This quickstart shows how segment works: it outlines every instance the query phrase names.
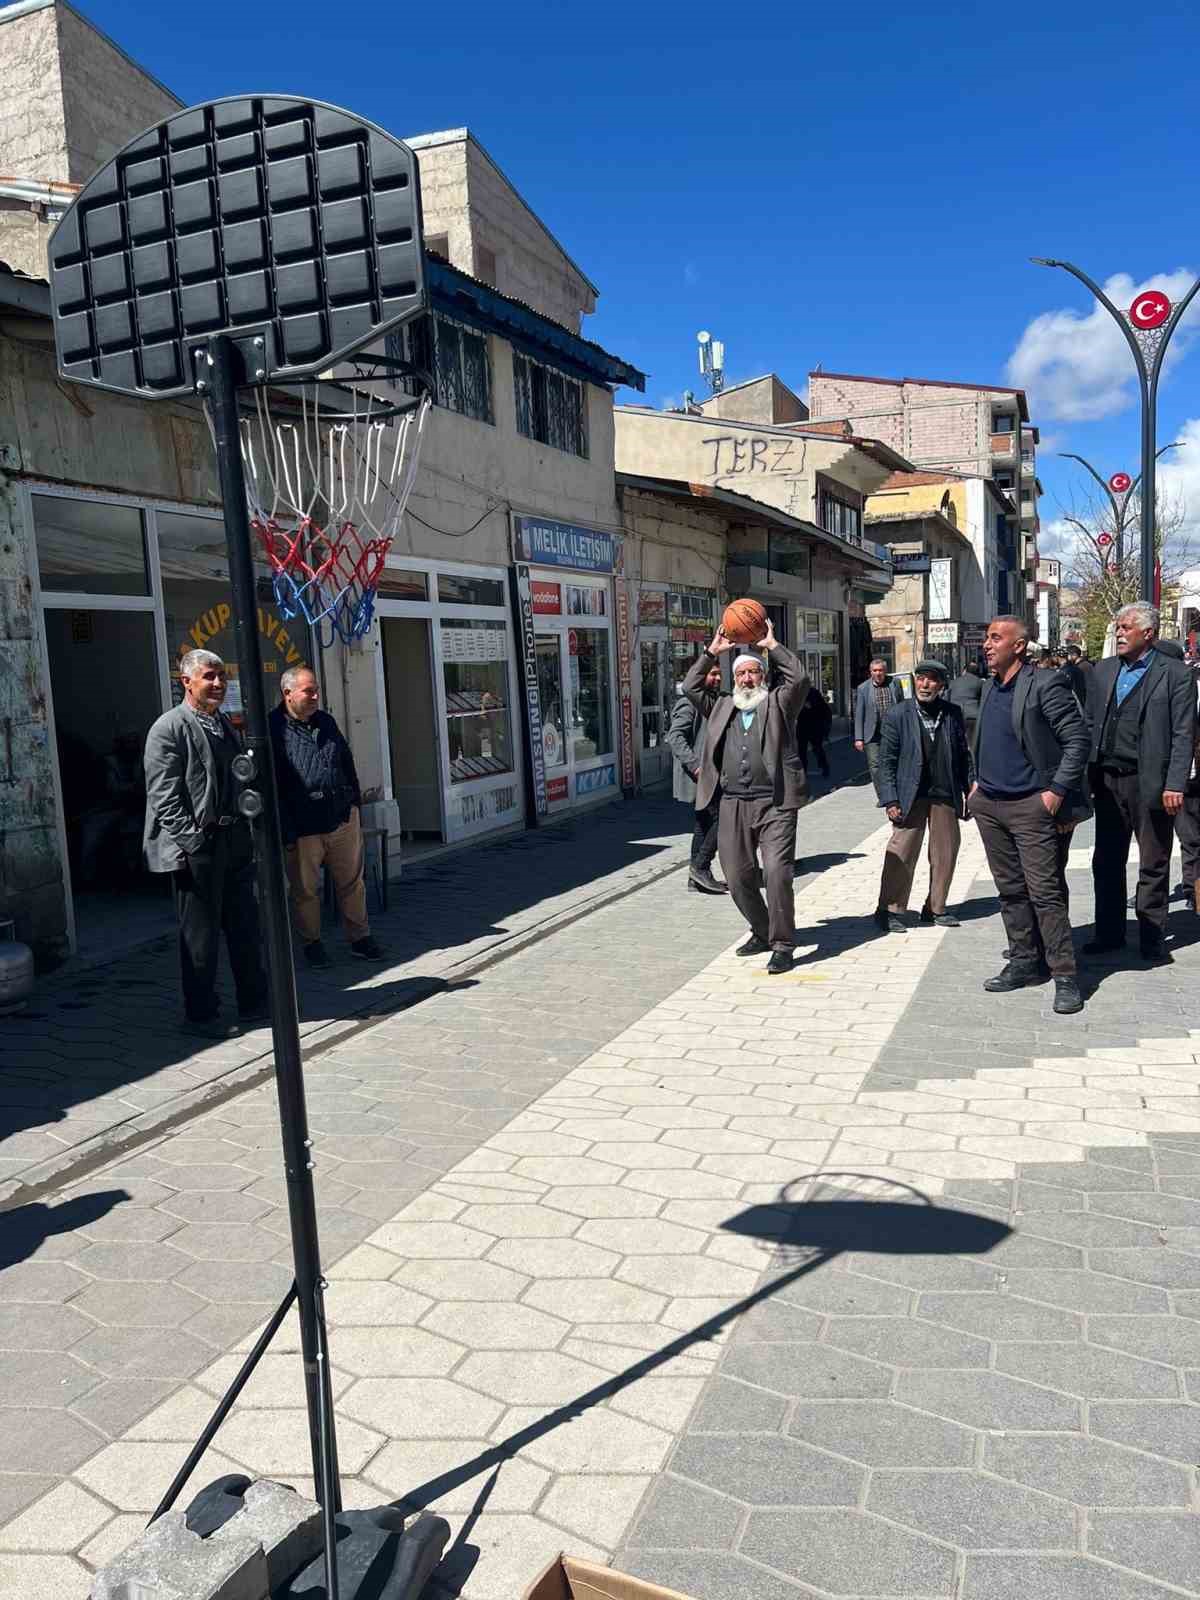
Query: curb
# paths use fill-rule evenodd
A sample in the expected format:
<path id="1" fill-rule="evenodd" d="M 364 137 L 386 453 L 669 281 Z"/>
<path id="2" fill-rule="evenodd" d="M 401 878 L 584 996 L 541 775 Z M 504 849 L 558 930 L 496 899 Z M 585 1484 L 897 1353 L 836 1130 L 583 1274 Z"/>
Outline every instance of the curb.
<path id="1" fill-rule="evenodd" d="M 230 1068 L 225 1074 L 162 1105 L 85 1140 L 58 1155 L 30 1167 L 24 1175 L 0 1184 L 0 1214 L 22 1206 L 75 1182 L 116 1159 L 142 1147 L 268 1080 L 275 1071 L 270 1048 L 249 1061 Z M 455 982 L 465 980 L 529 948 L 596 911 L 602 910 L 686 867 L 690 855 L 685 847 L 639 872 L 632 881 L 623 880 L 470 957 L 435 974 L 416 975 L 411 981 L 416 992 L 377 1010 L 369 999 L 342 1017 L 323 1024 L 302 1040 L 302 1060 L 308 1061 L 397 1014 L 412 1008 Z"/>

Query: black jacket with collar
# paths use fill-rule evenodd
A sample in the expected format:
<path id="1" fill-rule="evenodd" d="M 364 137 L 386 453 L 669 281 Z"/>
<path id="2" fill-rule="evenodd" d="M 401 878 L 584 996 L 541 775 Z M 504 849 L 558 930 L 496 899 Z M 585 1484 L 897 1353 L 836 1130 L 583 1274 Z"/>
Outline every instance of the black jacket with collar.
<path id="1" fill-rule="evenodd" d="M 1163 791 L 1185 791 L 1194 755 L 1196 724 L 1196 692 L 1192 676 L 1185 664 L 1153 651 L 1145 672 L 1138 704 L 1138 775 L 1140 796 L 1147 807 L 1161 810 Z M 1088 676 L 1088 714 L 1091 726 L 1090 761 L 1098 765 L 1106 715 L 1114 700 L 1117 679 L 1122 663 L 1118 656 L 1101 660 Z"/>
<path id="2" fill-rule="evenodd" d="M 1039 670 L 1027 663 L 1020 668 L 1014 690 L 1012 716 L 1014 731 L 1027 760 L 1036 772 L 1043 790 L 1053 790 L 1065 798 L 1059 814 L 1062 820 L 1081 820 L 1091 811 L 1085 775 L 1090 745 L 1089 725 L 1062 673 Z M 985 724 L 984 713 L 996 682 L 991 675 L 984 682 L 972 751 L 976 776 L 980 766 L 980 745 Z"/>

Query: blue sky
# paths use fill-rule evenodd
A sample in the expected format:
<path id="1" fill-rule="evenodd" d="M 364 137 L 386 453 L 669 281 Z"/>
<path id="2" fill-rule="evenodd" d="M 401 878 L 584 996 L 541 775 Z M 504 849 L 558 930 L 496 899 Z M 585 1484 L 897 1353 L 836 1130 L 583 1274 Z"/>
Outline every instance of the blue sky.
<path id="1" fill-rule="evenodd" d="M 1194 200 L 1200 112 L 1192 82 L 1200 25 L 1192 4 L 1118 6 L 1107 0 L 1017 6 L 883 3 L 786 8 L 614 0 L 600 7 L 524 3 L 412 7 L 209 0 L 191 8 L 148 0 L 78 0 L 84 12 L 188 103 L 246 89 L 297 92 L 347 105 L 400 135 L 467 124 L 602 291 L 587 333 L 648 372 L 647 401 L 659 405 L 699 386 L 694 333 L 703 326 L 725 341 L 730 381 L 772 368 L 803 394 L 809 368 L 1003 382 L 1018 344 L 1042 435 L 1043 524 L 1052 522 L 1076 470 L 1052 451 L 1074 449 L 1105 469 L 1136 468 L 1138 428 L 1134 388 L 1120 379 L 1128 358 L 1072 279 L 1028 264 L 1032 254 L 1071 258 L 1103 280 L 1122 272 L 1136 287 L 1200 267 L 1200 220 Z M 1200 523 L 1200 359 L 1180 329 L 1178 354 L 1161 397 L 1159 437 L 1163 443 L 1195 423 L 1195 438 L 1174 481 Z M 1027 330 L 1040 316 L 1065 310 L 1075 317 Z"/>

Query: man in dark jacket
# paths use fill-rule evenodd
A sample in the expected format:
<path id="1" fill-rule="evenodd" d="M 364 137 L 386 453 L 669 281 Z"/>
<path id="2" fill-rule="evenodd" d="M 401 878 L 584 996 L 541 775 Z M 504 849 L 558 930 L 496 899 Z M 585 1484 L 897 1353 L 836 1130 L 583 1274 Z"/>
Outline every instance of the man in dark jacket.
<path id="1" fill-rule="evenodd" d="M 921 921 L 945 927 L 959 927 L 959 920 L 947 910 L 947 897 L 960 844 L 960 823 L 971 781 L 970 757 L 962 712 L 944 698 L 947 671 L 938 660 L 919 661 L 914 671 L 915 698 L 891 709 L 884 718 L 880 758 L 880 798 L 894 829 L 884 860 L 876 922 L 884 932 L 903 932 L 913 876 L 927 829 L 929 834 L 930 888 Z"/>
<path id="2" fill-rule="evenodd" d="M 1169 871 L 1176 816 L 1182 811 L 1194 756 L 1196 716 L 1194 687 L 1185 664 L 1155 649 L 1160 613 L 1151 605 L 1140 603 L 1125 607 L 1116 618 L 1117 656 L 1101 661 L 1090 675 L 1088 686 L 1091 733 L 1091 778 L 1097 816 L 1093 862 L 1096 934 L 1088 953 L 1112 952 L 1124 946 L 1126 927 L 1126 871 L 1131 838 L 1137 837 L 1140 858 L 1136 903 L 1141 955 L 1151 963 L 1171 960 L 1165 946 L 1170 884 Z"/>
<path id="3" fill-rule="evenodd" d="M 294 918 L 307 963 L 321 969 L 333 965 L 321 939 L 320 877 L 322 865 L 331 875 L 338 908 L 353 956 L 373 962 L 387 957 L 370 932 L 366 908 L 363 843 L 360 818 L 362 798 L 352 754 L 333 717 L 319 709 L 319 689 L 314 672 L 304 665 L 284 671 L 280 680 L 282 702 L 270 715 L 280 813 Z"/>
<path id="4" fill-rule="evenodd" d="M 998 892 L 1010 955 L 1001 973 L 983 984 L 991 992 L 1008 992 L 1039 980 L 1039 936 L 1056 988 L 1054 1011 L 1064 1015 L 1082 1010 L 1070 924 L 1060 869 L 1060 830 L 1074 825 L 1087 810 L 1083 783 L 1089 743 L 1087 725 L 1075 699 L 1060 672 L 1038 672 L 1026 660 L 1028 629 L 1021 618 L 1001 615 L 989 624 L 983 651 L 991 674 L 984 686 L 974 744 L 975 781 L 967 806 L 978 825 Z"/>
<path id="5" fill-rule="evenodd" d="M 808 753 L 810 747 L 816 756 L 822 776 L 828 778 L 830 774 L 830 764 L 824 745 L 832 726 L 832 711 L 824 695 L 815 684 L 810 686 L 809 691 L 798 717 L 796 738 L 798 758 L 807 771 Z"/>
<path id="6" fill-rule="evenodd" d="M 881 657 L 870 660 L 868 679 L 857 687 L 854 699 L 854 742 L 856 750 L 865 754 L 871 779 L 878 796 L 879 786 L 878 770 L 883 717 L 890 708 L 903 700 L 903 692 L 897 679 L 888 680 L 887 664 Z"/>
<path id="7" fill-rule="evenodd" d="M 767 973 L 782 974 L 792 970 L 795 939 L 793 875 L 797 812 L 807 801 L 807 780 L 795 752 L 795 722 L 809 685 L 797 657 L 776 642 L 771 622 L 757 648 L 764 650 L 777 679 L 774 687 L 768 689 L 762 657 L 743 652 L 733 661 L 734 694 L 720 697 L 707 714 L 697 783 L 696 810 L 707 808 L 719 794 L 718 848 L 723 871 L 734 902 L 751 927 L 751 936 L 736 952 L 745 957 L 771 952 Z M 737 648 L 719 628 L 713 642 L 684 677 L 683 692 L 698 709 L 705 709 L 705 680 L 721 654 Z M 766 890 L 766 905 L 760 888 L 759 853 Z"/>
<path id="8" fill-rule="evenodd" d="M 982 677 L 976 664 L 968 663 L 962 672 L 949 685 L 948 696 L 951 704 L 959 708 L 964 719 L 968 741 L 973 739 L 974 730 L 978 717 L 983 685 Z"/>
<path id="9" fill-rule="evenodd" d="M 705 720 L 720 692 L 721 676 L 719 664 L 714 663 L 704 678 L 703 708 L 695 705 L 681 692 L 672 711 L 665 742 L 673 757 L 673 798 L 687 803 L 693 812 L 693 834 L 688 879 L 688 890 L 712 893 L 726 893 L 728 888 L 711 871 L 717 850 L 719 792 L 704 809 L 695 809 L 696 788 Z"/>

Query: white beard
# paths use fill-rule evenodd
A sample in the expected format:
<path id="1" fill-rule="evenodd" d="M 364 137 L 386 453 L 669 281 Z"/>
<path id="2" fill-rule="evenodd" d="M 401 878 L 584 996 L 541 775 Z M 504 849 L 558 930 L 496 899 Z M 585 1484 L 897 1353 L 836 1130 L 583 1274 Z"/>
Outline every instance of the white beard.
<path id="1" fill-rule="evenodd" d="M 768 691 L 763 685 L 753 688 L 734 688 L 732 695 L 735 707 L 740 711 L 747 712 L 753 711 L 768 698 Z"/>

